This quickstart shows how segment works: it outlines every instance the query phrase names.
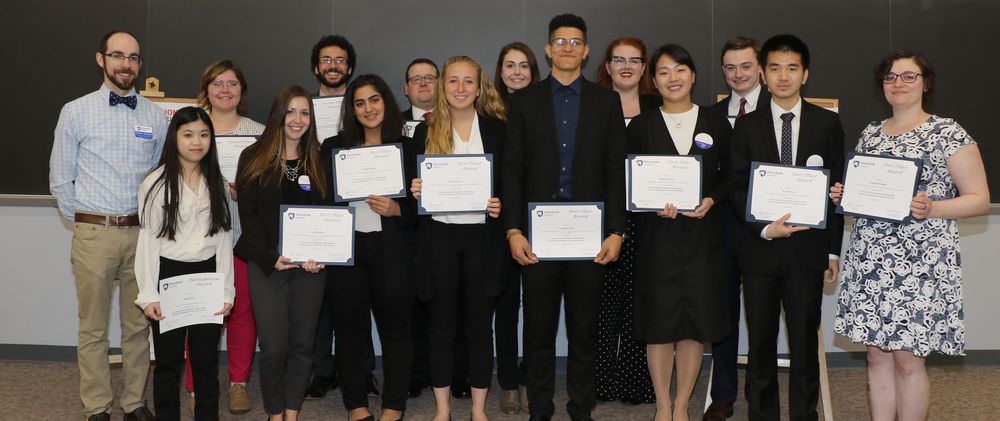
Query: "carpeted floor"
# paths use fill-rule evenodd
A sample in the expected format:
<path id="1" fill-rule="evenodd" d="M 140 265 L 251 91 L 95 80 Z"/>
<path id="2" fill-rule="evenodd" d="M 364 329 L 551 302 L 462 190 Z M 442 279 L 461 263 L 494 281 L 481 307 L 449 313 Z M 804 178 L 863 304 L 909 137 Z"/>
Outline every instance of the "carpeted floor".
<path id="1" fill-rule="evenodd" d="M 78 391 L 78 372 L 75 363 L 29 362 L 0 362 L 0 420 L 82 420 Z M 930 368 L 932 394 L 929 420 L 991 421 L 1000 419 L 1000 367 L 952 366 Z M 842 368 L 829 371 L 835 419 L 851 421 L 869 419 L 864 368 Z M 346 420 L 339 391 L 334 390 L 323 399 L 306 401 L 301 412 L 301 420 Z M 600 403 L 592 414 L 596 420 L 652 420 L 654 405 L 633 406 L 619 403 Z M 222 420 L 259 420 L 265 417 L 259 404 L 260 392 L 255 372 L 249 388 L 255 404 L 251 413 L 238 416 L 226 412 L 228 401 L 225 386 L 220 403 Z M 428 421 L 433 414 L 433 399 L 428 389 L 418 398 L 409 401 L 406 420 Z M 704 401 L 707 372 L 702 372 L 689 413 L 692 420 L 700 420 Z M 498 412 L 498 393 L 493 392 L 487 406 L 493 421 L 527 420 L 527 414 L 503 415 Z M 556 421 L 569 419 L 562 410 L 566 401 L 564 376 L 558 376 L 556 399 Z M 469 400 L 453 401 L 453 419 L 464 420 L 469 409 Z M 121 391 L 120 367 L 111 371 L 116 397 Z M 734 420 L 746 420 L 746 404 L 738 399 Z M 146 394 L 152 407 L 151 377 Z M 121 420 L 121 411 L 117 407 L 112 419 Z M 378 399 L 372 399 L 372 408 L 378 408 Z M 194 419 L 185 412 L 184 420 Z M 187 405 L 187 399 L 182 396 L 182 404 Z M 783 396 L 787 388 L 783 383 Z"/>

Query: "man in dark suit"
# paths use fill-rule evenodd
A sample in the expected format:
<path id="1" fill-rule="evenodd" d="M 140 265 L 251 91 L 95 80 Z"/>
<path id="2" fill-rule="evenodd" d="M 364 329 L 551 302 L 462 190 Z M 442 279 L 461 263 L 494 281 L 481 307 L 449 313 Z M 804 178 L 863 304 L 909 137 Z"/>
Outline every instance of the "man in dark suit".
<path id="1" fill-rule="evenodd" d="M 726 208 L 723 214 L 725 247 L 728 260 L 726 264 L 730 290 L 728 306 L 732 334 L 723 341 L 712 344 L 713 371 L 710 391 L 712 402 L 703 417 L 703 421 L 722 421 L 733 415 L 733 406 L 737 396 L 737 358 L 738 354 L 741 307 L 740 303 L 741 287 L 741 278 L 738 268 L 738 253 L 743 230 L 739 222 L 743 212 L 735 213 L 730 202 L 721 204 Z M 736 119 L 759 108 L 769 106 L 771 99 L 770 94 L 761 86 L 761 67 L 758 60 L 761 44 L 755 39 L 738 36 L 727 41 L 722 48 L 721 65 L 724 77 L 731 90 L 730 95 L 709 107 L 709 111 L 727 118 L 731 125 Z"/>
<path id="2" fill-rule="evenodd" d="M 816 420 L 819 385 L 818 344 L 817 331 L 820 322 L 823 282 L 834 282 L 838 273 L 838 260 L 843 232 L 843 218 L 835 213 L 833 204 L 828 204 L 826 229 L 813 229 L 785 224 L 791 215 L 787 214 L 768 224 L 744 222 L 745 228 L 740 257 L 749 335 L 749 359 L 747 392 L 750 420 L 779 420 L 779 397 L 776 365 L 778 325 L 782 308 L 784 309 L 791 359 L 789 386 L 789 410 L 792 420 Z M 803 101 L 799 94 L 809 75 L 809 51 L 804 42 L 792 35 L 777 35 L 766 41 L 759 56 L 764 66 L 764 81 L 772 96 L 771 102 L 736 121 L 731 155 L 734 178 L 734 202 L 741 211 L 746 210 L 751 161 L 829 169 L 831 183 L 842 179 L 844 154 L 844 134 L 837 114 Z"/>
<path id="3" fill-rule="evenodd" d="M 550 420 L 554 413 L 555 342 L 560 314 L 559 303 L 565 298 L 566 327 L 569 349 L 567 372 L 568 412 L 572 420 L 592 420 L 590 413 L 595 404 L 595 355 L 596 313 L 606 264 L 616 260 L 619 254 L 625 228 L 624 185 L 625 130 L 619 95 L 581 77 L 581 66 L 589 51 L 586 41 L 586 24 L 579 16 L 564 14 L 551 19 L 545 52 L 552 64 L 551 74 L 547 79 L 516 92 L 511 98 L 504 158 L 504 221 L 513 258 L 522 266 L 524 293 L 524 347 L 527 364 L 527 387 L 532 421 Z M 604 203 L 606 236 L 594 261 L 538 262 L 525 235 L 528 202 L 555 202 L 559 201 L 591 201 Z"/>
<path id="4" fill-rule="evenodd" d="M 404 92 L 410 103 L 411 107 L 403 111 L 403 120 L 425 120 L 425 115 L 433 111 L 436 94 L 435 84 L 439 74 L 438 65 L 428 58 L 417 58 L 408 65 L 405 73 Z"/>

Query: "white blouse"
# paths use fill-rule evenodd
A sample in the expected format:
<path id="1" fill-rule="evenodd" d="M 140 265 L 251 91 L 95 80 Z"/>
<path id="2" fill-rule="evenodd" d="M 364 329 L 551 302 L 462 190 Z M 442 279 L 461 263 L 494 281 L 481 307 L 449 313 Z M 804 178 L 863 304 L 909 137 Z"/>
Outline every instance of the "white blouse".
<path id="1" fill-rule="evenodd" d="M 685 112 L 676 114 L 669 114 L 661 110 L 661 113 L 670 135 L 677 150 L 680 155 L 688 155 L 693 144 L 699 107 L 694 104 L 691 109 Z"/>

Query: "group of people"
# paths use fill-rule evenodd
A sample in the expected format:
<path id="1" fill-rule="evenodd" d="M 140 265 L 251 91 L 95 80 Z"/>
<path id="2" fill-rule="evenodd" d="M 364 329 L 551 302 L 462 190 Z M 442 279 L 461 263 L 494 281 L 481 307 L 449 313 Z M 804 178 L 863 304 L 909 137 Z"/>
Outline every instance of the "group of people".
<path id="1" fill-rule="evenodd" d="M 751 420 L 779 420 L 776 356 L 780 313 L 784 309 L 791 356 L 788 406 L 792 420 L 817 420 L 818 383 L 817 336 L 824 283 L 842 279 L 834 330 L 867 347 L 872 419 L 925 420 L 930 393 L 923 358 L 932 351 L 961 355 L 964 342 L 956 219 L 984 214 L 990 198 L 976 142 L 953 120 L 929 114 L 922 108 L 934 85 L 934 70 L 923 55 L 904 49 L 887 56 L 875 70 L 875 79 L 893 114 L 866 127 L 855 151 L 919 159 L 923 168 L 906 223 L 856 217 L 842 264 L 843 217 L 832 211 L 844 193 L 844 133 L 837 114 L 804 101 L 800 91 L 809 79 L 810 49 L 794 35 L 775 35 L 762 44 L 745 37 L 732 38 L 722 48 L 721 68 L 731 91 L 727 98 L 705 108 L 692 102 L 692 89 L 698 75 L 694 59 L 684 47 L 668 43 L 648 53 L 642 40 L 625 36 L 608 45 L 592 83 L 581 72 L 590 51 L 585 20 L 567 13 L 550 20 L 544 52 L 552 71 L 542 78 L 532 48 L 518 41 L 502 47 L 493 77 L 471 56 L 449 57 L 439 69 L 433 60 L 418 58 L 406 68 L 404 90 L 412 108 L 401 112 L 386 80 L 372 73 L 352 78 L 357 59 L 354 47 L 342 36 L 325 36 L 313 48 L 311 64 L 322 96 L 344 95 L 340 131 L 334 138 L 318 139 L 309 91 L 297 85 L 279 90 L 264 125 L 244 117 L 248 84 L 239 66 L 225 59 L 203 71 L 198 107 L 180 109 L 167 125 L 159 108 L 133 91 L 142 58 L 137 38 L 126 32 L 108 32 L 95 57 L 105 76 L 101 88 L 64 106 L 54 135 L 50 181 L 62 215 L 74 223 L 72 260 L 79 301 L 80 329 L 78 355 L 85 418 L 109 420 L 112 400 L 107 358 L 109 313 L 114 288 L 119 286 L 125 387 L 120 401 L 127 420 L 180 419 L 178 384 L 188 355 L 188 387 L 196 420 L 218 419 L 218 345 L 222 326 L 206 323 L 160 332 L 159 279 L 205 271 L 225 274 L 224 300 L 216 314 L 226 316 L 231 412 L 247 412 L 252 404 L 246 390 L 255 344 L 259 339 L 261 395 L 269 420 L 297 420 L 304 398 L 321 396 L 338 383 L 350 421 L 375 421 L 367 394 L 377 392 L 370 321 L 373 314 L 382 350 L 383 375 L 379 421 L 402 420 L 408 399 L 430 385 L 437 407 L 432 421 L 451 420 L 450 397 L 472 397 L 471 420 L 488 420 L 486 405 L 495 359 L 503 413 L 527 412 L 531 421 L 550 420 L 554 415 L 556 337 L 563 303 L 568 344 L 566 412 L 572 420 L 589 420 L 598 399 L 656 403 L 655 421 L 686 419 L 705 344 L 711 343 L 715 366 L 707 421 L 730 418 L 738 391 L 736 363 L 742 288 L 750 346 L 745 391 Z M 750 163 L 755 162 L 827 168 L 831 181 L 826 229 L 788 225 L 789 214 L 767 224 L 745 221 Z M 416 203 L 423 189 L 415 164 L 420 154 L 493 154 L 493 194 L 483 212 L 418 215 Z M 279 206 L 337 204 L 355 209 L 354 265 L 328 267 L 311 259 L 298 264 L 279 253 Z M 539 261 L 527 237 L 527 202 L 603 202 L 605 235 L 594 261 Z M 628 153 L 697 156 L 701 161 L 702 199 L 692 212 L 667 202 L 658 212 L 626 213 L 625 158 Z M 398 143 L 403 151 L 407 195 L 338 203 L 333 195 L 332 150 Z M 236 180 L 225 180 L 219 168 L 214 136 L 226 134 L 258 136 L 240 155 Z M 142 399 L 150 357 L 146 334 L 151 325 L 156 355 L 153 416 Z M 523 359 L 518 362 L 517 325 L 523 296 Z M 404 121 L 422 121 L 408 137 Z"/>

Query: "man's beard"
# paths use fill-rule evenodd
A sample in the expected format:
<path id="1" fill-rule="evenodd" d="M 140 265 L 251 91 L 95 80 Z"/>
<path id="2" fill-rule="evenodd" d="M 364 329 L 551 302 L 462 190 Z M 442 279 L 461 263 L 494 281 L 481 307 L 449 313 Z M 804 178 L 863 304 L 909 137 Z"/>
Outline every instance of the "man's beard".
<path id="1" fill-rule="evenodd" d="M 136 72 L 129 71 L 132 76 L 131 80 L 128 82 L 120 81 L 114 71 L 109 71 L 107 64 L 105 62 L 105 67 L 104 69 L 106 76 L 115 86 L 123 91 L 130 91 L 134 86 L 137 76 Z"/>
<path id="2" fill-rule="evenodd" d="M 324 75 L 325 73 L 314 74 L 319 82 L 326 87 L 335 89 L 343 86 L 349 82 L 350 76 L 343 73 L 339 72 L 339 70 L 334 70 L 332 71 L 342 75 L 339 81 L 335 83 L 332 83 L 327 80 Z"/>

